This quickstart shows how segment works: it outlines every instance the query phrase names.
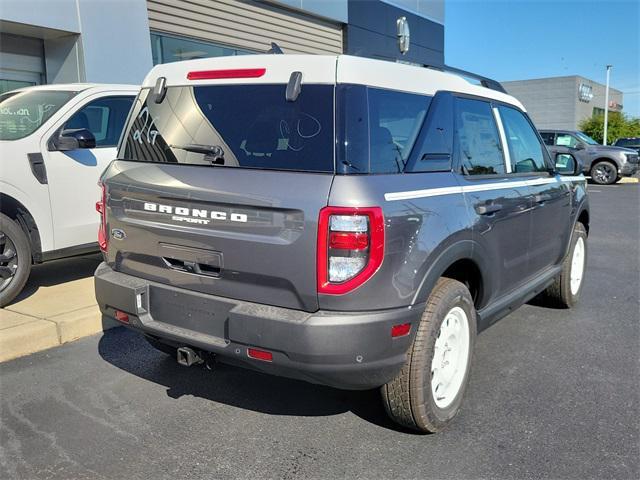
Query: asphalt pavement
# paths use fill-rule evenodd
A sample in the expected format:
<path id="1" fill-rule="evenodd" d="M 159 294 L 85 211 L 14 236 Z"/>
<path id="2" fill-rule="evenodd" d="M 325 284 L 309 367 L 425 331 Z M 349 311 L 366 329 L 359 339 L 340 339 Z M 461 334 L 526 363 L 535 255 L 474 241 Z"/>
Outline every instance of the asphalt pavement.
<path id="1" fill-rule="evenodd" d="M 637 185 L 590 186 L 592 214 L 587 275 L 581 303 L 573 310 L 557 310 L 529 303 L 479 336 L 470 386 L 462 411 L 450 429 L 437 435 L 420 435 L 397 429 L 386 417 L 376 391 L 346 392 L 224 366 L 210 372 L 200 367 L 185 368 L 150 347 L 136 333 L 120 328 L 0 365 L 0 478 L 78 479 L 275 478 L 435 478 L 439 479 L 514 478 L 600 478 L 640 479 L 640 301 L 640 190 Z"/>

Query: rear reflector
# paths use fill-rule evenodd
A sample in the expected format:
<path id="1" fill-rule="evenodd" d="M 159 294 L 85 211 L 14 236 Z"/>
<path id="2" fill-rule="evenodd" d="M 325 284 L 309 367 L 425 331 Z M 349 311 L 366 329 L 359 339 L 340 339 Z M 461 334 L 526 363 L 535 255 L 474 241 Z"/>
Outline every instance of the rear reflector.
<path id="1" fill-rule="evenodd" d="M 115 318 L 119 321 L 125 323 L 129 323 L 129 315 L 119 310 L 116 310 L 115 313 Z"/>
<path id="2" fill-rule="evenodd" d="M 261 77 L 266 73 L 266 68 L 252 68 L 250 69 L 236 69 L 216 70 L 194 71 L 188 72 L 187 77 L 188 80 L 225 79 L 242 78 L 256 78 Z"/>
<path id="3" fill-rule="evenodd" d="M 271 352 L 261 350 L 252 348 L 248 348 L 247 353 L 248 357 L 259 360 L 270 362 L 272 362 L 273 356 Z"/>
<path id="4" fill-rule="evenodd" d="M 410 323 L 406 323 L 404 324 L 394 325 L 391 330 L 391 335 L 393 338 L 398 337 L 405 336 L 409 334 L 411 328 L 411 324 Z"/>

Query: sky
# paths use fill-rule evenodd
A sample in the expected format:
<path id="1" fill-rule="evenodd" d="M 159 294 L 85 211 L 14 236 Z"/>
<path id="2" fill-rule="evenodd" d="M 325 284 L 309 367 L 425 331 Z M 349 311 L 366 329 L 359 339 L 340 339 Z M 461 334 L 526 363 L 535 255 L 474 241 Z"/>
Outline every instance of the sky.
<path id="1" fill-rule="evenodd" d="M 640 0 L 611 1 L 543 0 L 534 1 L 514 0 L 445 0 L 445 64 L 502 81 L 573 75 L 579 75 L 605 85 L 607 63 L 612 65 L 610 86 L 623 91 L 624 113 L 640 118 Z"/>

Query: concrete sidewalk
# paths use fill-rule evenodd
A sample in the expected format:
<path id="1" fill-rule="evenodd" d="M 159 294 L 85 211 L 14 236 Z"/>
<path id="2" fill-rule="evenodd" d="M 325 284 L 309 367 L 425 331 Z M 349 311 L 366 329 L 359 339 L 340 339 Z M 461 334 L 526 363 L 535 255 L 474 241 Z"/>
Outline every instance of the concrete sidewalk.
<path id="1" fill-rule="evenodd" d="M 55 261 L 33 267 L 30 278 L 24 290 L 13 303 L 0 310 L 0 362 L 49 348 L 117 326 L 115 322 L 108 321 L 104 324 L 95 300 L 93 278 L 93 274 L 101 259 L 100 254 Z"/>

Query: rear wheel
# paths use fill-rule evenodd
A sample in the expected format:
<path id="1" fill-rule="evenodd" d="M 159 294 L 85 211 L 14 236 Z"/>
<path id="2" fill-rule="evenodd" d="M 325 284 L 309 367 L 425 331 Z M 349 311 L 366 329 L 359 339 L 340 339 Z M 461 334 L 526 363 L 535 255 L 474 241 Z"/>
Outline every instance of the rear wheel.
<path id="1" fill-rule="evenodd" d="M 476 333 L 476 315 L 471 295 L 465 285 L 455 280 L 441 277 L 431 294 L 403 368 L 393 380 L 381 387 L 381 391 L 386 411 L 394 421 L 406 427 L 425 432 L 437 432 L 445 428 L 457 414 L 461 405 L 468 381 Z"/>
<path id="2" fill-rule="evenodd" d="M 577 223 L 573 232 L 569 251 L 563 262 L 561 273 L 557 276 L 552 285 L 548 287 L 545 293 L 552 304 L 567 308 L 575 306 L 578 301 L 582 288 L 586 266 L 587 252 L 587 235 L 585 227 L 581 223 Z"/>
<path id="3" fill-rule="evenodd" d="M 3 214 L 0 214 L 0 307 L 3 307 L 13 300 L 22 290 L 30 274 L 32 260 L 30 243 L 24 231 L 15 221 Z"/>
<path id="4" fill-rule="evenodd" d="M 591 169 L 591 177 L 594 182 L 598 184 L 605 185 L 609 185 L 615 183 L 618 179 L 617 167 L 612 163 L 608 161 L 601 161 L 594 164 Z"/>

